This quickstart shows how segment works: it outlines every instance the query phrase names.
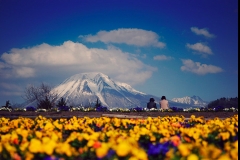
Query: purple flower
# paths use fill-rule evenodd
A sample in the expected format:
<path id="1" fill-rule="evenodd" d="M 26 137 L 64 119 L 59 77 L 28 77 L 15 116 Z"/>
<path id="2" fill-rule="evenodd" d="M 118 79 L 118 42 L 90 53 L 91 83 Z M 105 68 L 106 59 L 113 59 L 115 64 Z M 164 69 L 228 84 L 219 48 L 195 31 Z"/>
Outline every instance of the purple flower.
<path id="1" fill-rule="evenodd" d="M 96 111 L 103 112 L 103 111 L 107 111 L 107 107 L 101 106 L 97 106 L 96 109 Z"/>
<path id="2" fill-rule="evenodd" d="M 47 156 L 43 159 L 46 160 L 59 160 L 59 158 L 52 156 Z"/>
<path id="3" fill-rule="evenodd" d="M 129 109 L 132 111 L 137 111 L 138 112 L 143 111 L 143 108 L 137 106 L 137 107 Z"/>
<path id="4" fill-rule="evenodd" d="M 27 108 L 26 106 L 26 111 L 36 111 L 36 108 L 32 106 L 28 106 Z"/>
<path id="5" fill-rule="evenodd" d="M 69 111 L 70 109 L 70 107 L 66 106 L 62 106 L 58 107 L 58 110 L 63 111 Z"/>
<path id="6" fill-rule="evenodd" d="M 150 144 L 149 147 L 148 151 L 148 155 L 156 155 L 160 154 L 164 155 L 169 151 L 169 147 L 170 143 L 168 142 L 164 143 L 165 144 L 158 143 L 154 145 L 155 144 Z"/>

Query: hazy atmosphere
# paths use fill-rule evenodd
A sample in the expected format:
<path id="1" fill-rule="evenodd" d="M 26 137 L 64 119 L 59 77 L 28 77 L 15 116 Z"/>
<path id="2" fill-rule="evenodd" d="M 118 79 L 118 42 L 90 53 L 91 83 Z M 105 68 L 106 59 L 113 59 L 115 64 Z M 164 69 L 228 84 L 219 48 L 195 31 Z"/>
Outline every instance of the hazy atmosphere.
<path id="1" fill-rule="evenodd" d="M 12 104 L 23 102 L 22 96 L 25 87 L 29 84 L 38 85 L 43 82 L 55 87 L 71 75 L 86 72 L 100 72 L 107 75 L 114 80 L 129 84 L 136 90 L 160 97 L 164 95 L 169 99 L 180 97 L 197 95 L 207 102 L 222 97 L 238 97 L 238 0 L 225 0 L 217 1 L 201 0 L 197 1 L 187 0 L 182 1 L 174 0 L 169 1 L 163 0 L 157 0 L 147 1 L 143 0 L 129 1 L 125 0 L 117 1 L 108 0 L 98 1 L 64 0 L 43 0 L 39 1 L 25 0 L 21 1 L 3 0 L 0 5 L 0 105 L 4 105 L 8 99 Z"/>

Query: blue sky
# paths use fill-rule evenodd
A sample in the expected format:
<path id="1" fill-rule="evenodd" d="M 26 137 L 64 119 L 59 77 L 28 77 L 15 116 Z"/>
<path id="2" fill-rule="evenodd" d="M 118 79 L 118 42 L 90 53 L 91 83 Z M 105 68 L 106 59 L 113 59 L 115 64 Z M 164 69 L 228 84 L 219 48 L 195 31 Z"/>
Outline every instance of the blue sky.
<path id="1" fill-rule="evenodd" d="M 55 87 L 67 78 L 75 74 L 85 72 L 101 72 L 111 77 L 113 80 L 128 83 L 137 90 L 160 97 L 164 95 L 169 99 L 196 95 L 207 101 L 211 101 L 223 97 L 238 97 L 238 0 L 232 0 L 185 0 L 181 1 L 177 0 L 153 0 L 149 1 L 143 0 L 123 0 L 119 1 L 113 0 L 94 1 L 68 0 L 43 0 L 39 1 L 25 0 L 21 1 L 9 0 L 1 0 L 0 5 L 0 95 L 0 104 L 4 105 L 7 99 L 13 104 L 23 102 L 24 88 L 29 84 L 38 85 L 43 82 Z"/>

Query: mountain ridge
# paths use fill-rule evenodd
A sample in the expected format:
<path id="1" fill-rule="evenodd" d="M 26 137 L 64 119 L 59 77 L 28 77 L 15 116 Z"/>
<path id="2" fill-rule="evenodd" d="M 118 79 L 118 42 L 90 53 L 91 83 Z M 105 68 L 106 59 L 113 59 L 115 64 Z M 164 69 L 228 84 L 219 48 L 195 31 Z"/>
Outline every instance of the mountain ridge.
<path id="1" fill-rule="evenodd" d="M 52 90 L 54 92 L 58 94 L 58 99 L 63 98 L 67 101 L 68 104 L 73 106 L 84 105 L 82 106 L 94 105 L 94 104 L 98 98 L 102 105 L 111 108 L 130 108 L 138 106 L 141 107 L 146 107 L 147 103 L 150 98 L 154 98 L 159 108 L 159 103 L 160 97 L 148 94 L 138 91 L 132 87 L 128 84 L 120 82 L 115 82 L 108 76 L 102 73 L 98 72 L 88 72 L 86 73 L 82 73 L 76 74 L 68 78 L 61 83 Z M 169 101 L 170 107 L 179 107 L 183 108 L 192 107 L 200 107 L 204 106 L 200 102 L 201 98 L 196 96 L 193 100 L 187 99 L 190 101 L 196 103 L 188 103 L 185 101 L 176 98 Z M 196 99 L 199 99 L 199 106 L 197 103 Z"/>
<path id="2" fill-rule="evenodd" d="M 171 99 L 172 101 L 180 103 L 187 104 L 195 106 L 199 106 L 204 107 L 209 103 L 205 101 L 204 101 L 198 96 L 193 95 L 192 97 L 188 96 L 187 96 L 180 98 L 175 98 Z"/>

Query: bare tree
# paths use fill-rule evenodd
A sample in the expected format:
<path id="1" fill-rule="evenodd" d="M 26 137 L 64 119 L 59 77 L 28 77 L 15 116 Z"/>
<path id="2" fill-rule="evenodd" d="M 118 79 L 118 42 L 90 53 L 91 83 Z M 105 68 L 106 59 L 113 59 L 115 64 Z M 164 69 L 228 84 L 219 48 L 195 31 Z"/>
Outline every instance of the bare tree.
<path id="1" fill-rule="evenodd" d="M 55 104 L 56 98 L 57 100 L 57 94 L 53 92 L 52 93 L 52 89 L 49 85 L 42 83 L 41 82 L 40 86 L 28 85 L 25 89 L 24 94 L 22 98 L 24 99 L 29 103 L 36 101 L 36 104 L 37 102 L 39 108 L 43 108 L 48 109 L 52 108 Z M 46 104 L 46 103 L 42 103 L 47 100 L 51 103 L 47 103 L 47 104 L 51 104 L 47 106 L 42 106 L 42 104 Z"/>

